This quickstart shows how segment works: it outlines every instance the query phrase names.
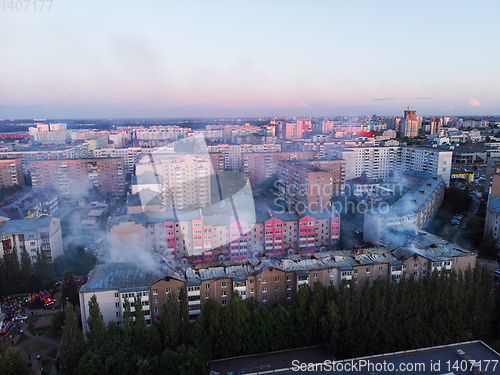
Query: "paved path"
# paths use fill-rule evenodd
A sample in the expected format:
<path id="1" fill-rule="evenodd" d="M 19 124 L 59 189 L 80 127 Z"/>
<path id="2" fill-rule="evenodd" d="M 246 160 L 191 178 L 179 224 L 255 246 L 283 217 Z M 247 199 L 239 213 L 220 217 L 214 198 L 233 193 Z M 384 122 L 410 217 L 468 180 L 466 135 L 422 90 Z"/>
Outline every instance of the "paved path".
<path id="1" fill-rule="evenodd" d="M 9 346 L 7 350 L 19 350 L 23 351 L 23 358 L 26 363 L 31 363 L 33 372 L 36 375 L 41 375 L 40 369 L 43 367 L 41 361 L 37 361 L 37 354 L 40 354 L 41 357 L 47 356 L 47 352 L 48 353 L 55 349 L 59 347 L 60 340 L 55 339 L 51 338 L 45 335 L 36 337 L 30 334 L 27 328 L 27 324 L 24 324 L 24 335 L 28 336 L 30 339 L 23 342 L 18 345 L 14 344 L 14 346 Z M 31 354 L 31 359 L 28 354 L 24 352 L 25 345 L 40 341 L 44 341 L 48 343 L 48 347 L 44 350 L 38 353 Z M 10 334 L 12 334 L 14 343 L 18 343 L 17 342 L 21 336 L 16 330 L 12 329 Z M 51 369 L 46 369 L 46 374 L 50 374 Z M 4 340 L 9 339 L 8 335 Z M 56 358 L 50 358 L 54 360 Z"/>

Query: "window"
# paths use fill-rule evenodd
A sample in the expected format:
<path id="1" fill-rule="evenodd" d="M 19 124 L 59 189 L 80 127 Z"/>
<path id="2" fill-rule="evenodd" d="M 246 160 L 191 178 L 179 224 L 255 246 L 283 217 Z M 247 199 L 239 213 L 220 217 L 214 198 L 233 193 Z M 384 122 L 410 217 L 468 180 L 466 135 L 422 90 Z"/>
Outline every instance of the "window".
<path id="1" fill-rule="evenodd" d="M 254 284 L 254 280 L 252 279 L 250 279 L 250 284 Z"/>
<path id="2" fill-rule="evenodd" d="M 205 296 L 206 299 L 209 299 L 210 297 L 210 293 L 206 293 Z"/>
<path id="3" fill-rule="evenodd" d="M 370 276 L 366 276 L 366 281 L 369 282 L 370 280 Z"/>
<path id="4" fill-rule="evenodd" d="M 414 268 L 418 268 L 418 264 L 416 263 L 414 263 Z"/>
<path id="5" fill-rule="evenodd" d="M 116 317 L 120 317 L 121 313 L 120 315 L 120 312 L 116 312 Z"/>
<path id="6" fill-rule="evenodd" d="M 354 282 L 357 283 L 358 282 L 358 278 L 354 278 Z"/>
<path id="7" fill-rule="evenodd" d="M 227 305 L 227 301 L 225 300 L 221 302 L 222 307 L 223 306 L 226 306 Z"/>
<path id="8" fill-rule="evenodd" d="M 250 290 L 250 294 L 251 292 L 253 295 L 254 291 L 254 288 L 251 288 Z"/>
<path id="9" fill-rule="evenodd" d="M 267 296 L 263 296 L 263 300 L 262 298 L 263 302 L 265 302 L 267 301 Z"/>
<path id="10" fill-rule="evenodd" d="M 275 282 L 279 282 L 280 281 L 280 277 L 275 277 Z"/>
<path id="11" fill-rule="evenodd" d="M 227 296 L 227 292 L 225 291 L 224 290 L 221 294 L 222 297 L 226 297 Z"/>
<path id="12" fill-rule="evenodd" d="M 178 287 L 177 289 L 179 293 L 180 293 L 183 288 L 184 287 Z"/>
<path id="13" fill-rule="evenodd" d="M 267 279 L 265 278 L 264 277 L 262 282 L 264 283 L 267 283 Z"/>
<path id="14" fill-rule="evenodd" d="M 119 302 L 116 302 L 115 305 L 116 308 L 119 308 L 120 305 Z"/>
<path id="15" fill-rule="evenodd" d="M 279 295 L 275 295 L 275 299 L 278 300 L 279 300 L 280 296 Z"/>
<path id="16" fill-rule="evenodd" d="M 371 271 L 371 269 L 370 268 L 366 268 L 366 273 L 370 273 Z"/>
<path id="17" fill-rule="evenodd" d="M 291 290 L 291 285 L 287 285 L 287 290 Z"/>
<path id="18" fill-rule="evenodd" d="M 280 286 L 276 286 L 275 289 L 275 291 L 279 291 L 280 290 Z"/>
<path id="19" fill-rule="evenodd" d="M 354 271 L 354 274 L 357 274 L 358 272 L 358 270 L 356 268 Z"/>
<path id="20" fill-rule="evenodd" d="M 313 275 L 314 278 L 317 278 L 318 276 L 317 272 L 316 274 L 315 272 Z"/>
<path id="21" fill-rule="evenodd" d="M 287 276 L 286 280 L 289 281 L 291 281 L 291 276 Z"/>
<path id="22" fill-rule="evenodd" d="M 206 291 L 207 290 L 211 289 L 210 288 L 210 284 L 205 284 Z"/>
<path id="23" fill-rule="evenodd" d="M 382 272 L 383 271 L 383 267 L 379 267 L 379 271 Z"/>
<path id="24" fill-rule="evenodd" d="M 287 295 L 287 299 L 291 299 L 291 295 L 289 292 Z"/>
<path id="25" fill-rule="evenodd" d="M 154 310 L 155 313 L 159 313 L 159 308 L 157 307 L 155 307 Z"/>
<path id="26" fill-rule="evenodd" d="M 334 277 L 334 273 L 332 270 L 330 273 L 330 277 Z"/>
<path id="27" fill-rule="evenodd" d="M 153 303 L 156 304 L 160 303 L 159 302 L 159 301 L 156 297 L 154 300 L 153 298 Z"/>
<path id="28" fill-rule="evenodd" d="M 153 295 L 158 295 L 158 289 L 153 289 Z"/>
<path id="29" fill-rule="evenodd" d="M 414 276 L 416 277 L 418 273 L 419 272 L 414 272 L 413 275 Z"/>
<path id="30" fill-rule="evenodd" d="M 221 285 L 222 288 L 226 288 L 227 287 L 227 283 L 226 282 L 222 282 Z"/>
<path id="31" fill-rule="evenodd" d="M 166 294 L 169 294 L 171 292 L 171 288 L 166 288 L 165 291 Z"/>
<path id="32" fill-rule="evenodd" d="M 115 293 L 115 298 L 119 298 L 119 293 Z"/>

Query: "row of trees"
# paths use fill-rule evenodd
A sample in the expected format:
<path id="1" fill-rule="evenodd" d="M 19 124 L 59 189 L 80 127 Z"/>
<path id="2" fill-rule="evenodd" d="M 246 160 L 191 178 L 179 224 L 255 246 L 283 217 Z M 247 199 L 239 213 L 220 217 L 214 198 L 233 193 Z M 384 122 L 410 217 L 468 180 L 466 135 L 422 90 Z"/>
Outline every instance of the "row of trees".
<path id="1" fill-rule="evenodd" d="M 36 260 L 33 264 L 26 249 L 21 250 L 20 262 L 16 254 L 7 254 L 0 258 L 0 296 L 4 297 L 8 295 L 37 292 L 40 289 L 44 289 L 52 287 L 54 283 L 54 278 L 52 268 L 46 256 L 43 252 L 37 251 L 36 256 Z"/>
<path id="2" fill-rule="evenodd" d="M 139 298 L 135 302 L 135 312 L 130 312 L 130 303 L 126 301 L 121 328 L 111 321 L 106 327 L 96 298 L 91 298 L 87 337 L 89 344 L 85 349 L 81 332 L 77 330 L 72 307 L 67 306 L 60 351 L 60 374 L 67 374 L 198 374 L 202 372 L 204 361 L 246 354 L 253 354 L 308 345 L 322 344 L 329 349 L 336 358 L 346 358 L 425 347 L 481 338 L 492 331 L 499 332 L 500 294 L 492 289 L 493 281 L 490 270 L 478 267 L 461 273 L 451 272 L 418 279 L 402 279 L 399 284 L 386 280 L 376 280 L 360 294 L 354 285 L 343 284 L 339 290 L 332 286 L 325 287 L 317 282 L 312 289 L 306 286 L 299 289 L 290 311 L 277 304 L 269 311 L 260 307 L 254 299 L 242 300 L 237 293 L 226 308 L 211 299 L 206 302 L 202 313 L 194 324 L 189 324 L 187 299 L 184 292 L 179 295 L 180 307 L 176 302 L 176 296 L 172 294 L 166 304 L 159 324 L 147 327 Z"/>

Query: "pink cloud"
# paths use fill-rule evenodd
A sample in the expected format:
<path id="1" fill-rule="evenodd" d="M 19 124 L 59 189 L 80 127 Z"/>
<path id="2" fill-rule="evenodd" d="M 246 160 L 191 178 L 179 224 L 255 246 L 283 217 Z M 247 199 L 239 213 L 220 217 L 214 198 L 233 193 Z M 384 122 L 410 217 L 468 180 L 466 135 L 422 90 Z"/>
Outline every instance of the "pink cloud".
<path id="1" fill-rule="evenodd" d="M 472 106 L 481 106 L 481 102 L 480 104 L 476 99 L 470 99 L 468 102 L 469 105 Z"/>
<path id="2" fill-rule="evenodd" d="M 309 105 L 305 104 L 301 102 L 301 103 L 296 106 L 298 107 L 309 107 Z"/>

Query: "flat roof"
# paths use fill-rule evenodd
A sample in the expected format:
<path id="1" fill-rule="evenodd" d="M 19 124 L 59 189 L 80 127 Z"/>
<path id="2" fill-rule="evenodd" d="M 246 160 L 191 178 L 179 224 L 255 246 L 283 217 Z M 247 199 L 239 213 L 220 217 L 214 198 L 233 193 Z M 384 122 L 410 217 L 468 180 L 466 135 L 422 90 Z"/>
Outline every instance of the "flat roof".
<path id="1" fill-rule="evenodd" d="M 336 374 L 357 374 L 362 375 L 395 373 L 393 374 L 412 373 L 423 375 L 431 375 L 452 373 L 457 374 L 473 374 L 473 371 L 458 371 L 452 367 L 456 363 L 458 366 L 467 364 L 467 370 L 470 370 L 471 365 L 458 355 L 457 350 L 462 350 L 473 360 L 481 363 L 483 374 L 488 375 L 498 374 L 499 368 L 500 355 L 486 344 L 481 341 L 474 341 L 447 345 L 396 352 L 358 358 L 336 361 Z M 318 371 L 313 372 L 317 374 L 326 374 L 331 372 L 317 367 Z M 312 372 L 298 371 L 292 371 L 286 372 L 302 375 L 309 374 Z M 382 366 L 386 363 L 386 370 L 376 371 L 377 365 Z M 389 366 L 393 366 L 395 371 L 388 371 Z M 368 361 L 374 368 L 368 368 Z M 414 366 L 411 372 L 409 366 Z M 358 367 L 353 370 L 353 365 Z M 361 368 L 362 363 L 366 366 Z M 344 365 L 344 369 L 340 368 Z"/>

